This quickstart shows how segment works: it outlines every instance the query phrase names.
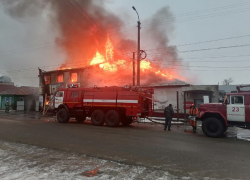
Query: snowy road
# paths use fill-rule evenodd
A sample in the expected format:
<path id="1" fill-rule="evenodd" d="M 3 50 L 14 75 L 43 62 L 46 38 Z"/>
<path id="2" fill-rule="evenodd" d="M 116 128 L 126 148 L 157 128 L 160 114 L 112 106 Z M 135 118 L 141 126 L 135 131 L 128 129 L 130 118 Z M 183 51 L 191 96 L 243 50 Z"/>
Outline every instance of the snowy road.
<path id="1" fill-rule="evenodd" d="M 135 123 L 128 127 L 123 127 L 113 128 L 92 126 L 88 121 L 82 124 L 78 124 L 73 120 L 66 124 L 59 124 L 53 118 L 49 119 L 37 119 L 30 115 L 24 116 L 19 116 L 11 115 L 7 117 L 0 116 L 0 179 L 92 179 L 188 179 L 217 180 L 222 179 L 231 180 L 235 179 L 248 180 L 250 176 L 249 170 L 250 166 L 250 158 L 249 154 L 250 148 L 250 131 L 237 128 L 229 128 L 225 137 L 216 139 L 206 137 L 199 128 L 196 134 L 192 133 L 191 127 L 183 125 L 173 125 L 171 132 L 163 131 L 162 124 L 149 123 L 143 122 L 139 124 Z"/>
<path id="2" fill-rule="evenodd" d="M 88 157 L 84 155 L 62 152 L 55 150 L 17 143 L 13 143 L 2 141 L 0 140 L 0 180 L 18 179 L 22 180 L 45 179 L 52 179 L 50 180 L 59 179 L 75 179 L 91 179 L 95 180 L 104 179 L 170 179 L 177 179 L 177 177 L 168 173 L 168 172 L 160 170 L 156 168 L 149 168 L 141 166 L 136 166 L 123 164 L 111 161 Z M 93 175 L 92 177 L 88 177 L 88 172 L 96 168 L 99 168 L 96 174 L 95 173 L 89 173 L 90 176 Z M 182 177 L 179 179 L 191 179 L 191 177 Z"/>

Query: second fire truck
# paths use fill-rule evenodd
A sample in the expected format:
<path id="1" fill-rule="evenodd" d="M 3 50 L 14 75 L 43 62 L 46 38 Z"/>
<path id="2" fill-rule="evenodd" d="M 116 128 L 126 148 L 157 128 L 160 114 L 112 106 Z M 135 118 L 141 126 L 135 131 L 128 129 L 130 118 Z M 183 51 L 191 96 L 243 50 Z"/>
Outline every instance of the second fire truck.
<path id="1" fill-rule="evenodd" d="M 63 123 L 67 123 L 72 116 L 79 122 L 83 122 L 87 117 L 91 117 L 92 124 L 98 126 L 102 126 L 104 123 L 108 126 L 113 127 L 118 126 L 120 122 L 124 125 L 128 125 L 132 123 L 134 119 L 137 119 L 137 117 L 144 117 L 152 115 L 152 99 L 153 89 L 126 86 L 124 87 L 102 87 L 86 88 L 82 87 L 70 88 L 64 88 L 57 91 L 54 102 L 55 108 L 57 115 L 58 122 Z"/>

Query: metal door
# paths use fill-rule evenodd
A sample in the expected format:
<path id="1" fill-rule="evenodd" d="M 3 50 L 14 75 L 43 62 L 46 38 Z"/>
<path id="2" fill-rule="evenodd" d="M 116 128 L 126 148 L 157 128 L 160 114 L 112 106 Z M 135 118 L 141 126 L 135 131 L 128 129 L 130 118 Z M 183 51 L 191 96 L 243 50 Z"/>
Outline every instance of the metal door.
<path id="1" fill-rule="evenodd" d="M 227 119 L 228 121 L 245 122 L 245 113 L 244 96 L 242 95 L 233 95 L 231 96 L 230 97 L 230 101 L 228 105 L 227 106 Z"/>
<path id="2" fill-rule="evenodd" d="M 77 91 L 67 91 L 67 102 L 66 102 L 69 108 L 74 108 L 75 105 L 81 103 L 80 101 L 79 103 L 79 91 L 75 90 Z"/>

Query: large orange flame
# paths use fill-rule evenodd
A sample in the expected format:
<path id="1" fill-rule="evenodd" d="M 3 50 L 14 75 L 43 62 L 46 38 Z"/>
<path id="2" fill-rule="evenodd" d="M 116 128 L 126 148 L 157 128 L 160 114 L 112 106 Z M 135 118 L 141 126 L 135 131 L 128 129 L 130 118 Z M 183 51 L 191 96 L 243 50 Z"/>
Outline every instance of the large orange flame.
<path id="1" fill-rule="evenodd" d="M 118 70 L 118 67 L 122 67 L 128 62 L 125 60 L 114 60 L 114 48 L 113 44 L 110 39 L 108 35 L 107 38 L 107 40 L 105 46 L 106 53 L 104 57 L 97 49 L 96 52 L 90 63 L 90 65 L 95 65 L 99 64 L 99 67 L 105 71 L 114 72 Z M 174 78 L 173 75 L 169 74 L 168 72 L 164 72 L 152 66 L 150 61 L 148 60 L 142 60 L 140 63 L 140 67 L 143 72 L 152 72 L 156 74 L 164 77 L 170 80 Z M 71 82 L 75 82 L 77 81 L 77 77 L 75 76 L 71 78 Z M 58 68 L 61 69 L 72 69 L 70 68 Z"/>
<path id="2" fill-rule="evenodd" d="M 108 36 L 107 35 L 106 47 L 105 45 L 106 51 L 106 55 L 105 57 L 100 54 L 97 49 L 95 56 L 90 63 L 90 65 L 99 64 L 99 67 L 106 71 L 117 71 L 117 65 L 121 65 L 121 64 L 125 63 L 125 60 L 123 60 L 113 61 L 114 52 L 113 50 L 114 48 L 112 43 Z"/>
<path id="3" fill-rule="evenodd" d="M 173 76 L 168 73 L 164 73 L 159 70 L 155 69 L 157 68 L 152 67 L 150 62 L 145 60 L 142 60 L 140 64 L 140 67 L 142 71 L 148 70 L 155 73 L 156 74 L 158 74 L 171 80 L 172 78 L 173 80 Z"/>

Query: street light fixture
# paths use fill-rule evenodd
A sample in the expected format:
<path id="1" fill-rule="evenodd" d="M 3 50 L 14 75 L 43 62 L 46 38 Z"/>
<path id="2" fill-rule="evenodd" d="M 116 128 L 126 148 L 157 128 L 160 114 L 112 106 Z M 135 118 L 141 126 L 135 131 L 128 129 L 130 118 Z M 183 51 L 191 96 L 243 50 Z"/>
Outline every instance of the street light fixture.
<path id="1" fill-rule="evenodd" d="M 140 52 L 140 28 L 141 30 L 140 24 L 141 26 L 139 15 L 135 7 L 133 6 L 132 5 L 133 10 L 135 10 L 138 16 L 138 40 L 137 55 L 137 86 L 140 86 L 140 61 L 141 57 Z"/>

